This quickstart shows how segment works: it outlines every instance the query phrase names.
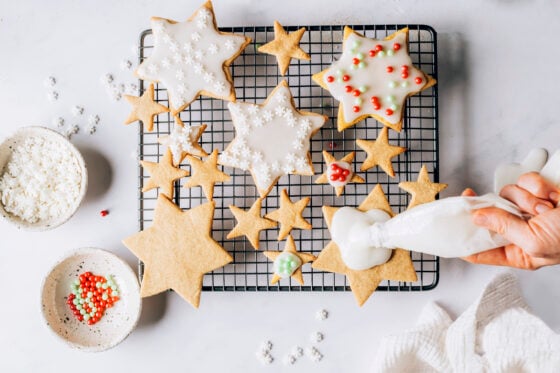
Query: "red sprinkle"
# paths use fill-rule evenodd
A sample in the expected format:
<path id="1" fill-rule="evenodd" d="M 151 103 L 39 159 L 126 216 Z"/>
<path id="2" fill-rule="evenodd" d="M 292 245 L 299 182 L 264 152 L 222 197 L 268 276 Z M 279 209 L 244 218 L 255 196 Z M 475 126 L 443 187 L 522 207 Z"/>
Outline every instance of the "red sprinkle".
<path id="1" fill-rule="evenodd" d="M 378 103 L 379 101 L 378 97 L 376 96 L 372 96 L 370 100 L 371 100 L 372 103 Z"/>
<path id="2" fill-rule="evenodd" d="M 400 50 L 401 46 L 399 43 L 394 43 L 393 46 L 393 50 L 396 51 Z"/>
<path id="3" fill-rule="evenodd" d="M 346 88 L 345 89 L 347 93 L 349 93 L 353 91 L 353 87 L 349 85 L 348 85 L 344 87 Z"/>
<path id="4" fill-rule="evenodd" d="M 346 82 L 346 81 L 350 80 L 350 76 L 348 75 L 344 75 L 342 78 L 342 80 Z"/>
<path id="5" fill-rule="evenodd" d="M 423 80 L 421 77 L 417 77 L 416 79 L 415 77 L 415 83 L 418 84 L 422 84 Z"/>
<path id="6" fill-rule="evenodd" d="M 390 116 L 394 114 L 393 110 L 391 109 L 386 109 L 386 115 Z"/>
<path id="7" fill-rule="evenodd" d="M 353 111 L 355 112 L 359 112 L 360 111 L 360 107 L 358 106 L 353 106 Z"/>
<path id="8" fill-rule="evenodd" d="M 401 75 L 403 79 L 407 79 L 409 75 L 408 72 L 403 72 Z"/>
<path id="9" fill-rule="evenodd" d="M 408 65 L 402 65 L 401 69 L 403 72 L 408 71 Z"/>
<path id="10" fill-rule="evenodd" d="M 328 76 L 327 78 L 327 82 L 331 83 L 334 82 L 335 78 L 332 76 Z"/>
<path id="11" fill-rule="evenodd" d="M 328 149 L 333 149 L 337 147 L 337 146 L 336 142 L 329 142 L 328 147 L 330 148 Z"/>
<path id="12" fill-rule="evenodd" d="M 387 72 L 388 73 L 392 73 L 394 70 L 393 66 L 387 66 L 386 70 Z"/>
<path id="13" fill-rule="evenodd" d="M 361 93 L 359 89 L 354 89 L 352 93 L 353 93 L 353 95 L 357 97 L 360 96 Z"/>
<path id="14" fill-rule="evenodd" d="M 374 108 L 375 110 L 379 110 L 381 107 L 381 105 L 377 103 L 374 103 Z"/>
<path id="15" fill-rule="evenodd" d="M 360 62 L 360 60 L 358 58 L 354 57 L 353 59 L 353 63 L 354 65 L 358 65 Z"/>
<path id="16" fill-rule="evenodd" d="M 104 217 L 108 215 L 109 213 L 109 211 L 107 210 L 102 210 L 100 213 L 101 216 Z"/>
<path id="17" fill-rule="evenodd" d="M 383 50 L 383 46 L 379 44 L 375 46 L 375 51 L 378 52 Z"/>
<path id="18" fill-rule="evenodd" d="M 370 50 L 369 52 L 369 56 L 371 57 L 375 57 L 377 53 L 375 50 Z"/>

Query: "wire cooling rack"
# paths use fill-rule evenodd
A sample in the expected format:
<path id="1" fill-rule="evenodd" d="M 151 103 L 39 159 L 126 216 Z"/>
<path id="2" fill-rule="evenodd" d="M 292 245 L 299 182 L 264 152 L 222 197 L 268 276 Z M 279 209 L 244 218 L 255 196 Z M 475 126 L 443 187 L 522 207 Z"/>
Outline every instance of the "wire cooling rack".
<path id="1" fill-rule="evenodd" d="M 261 103 L 283 78 L 288 81 L 297 106 L 301 110 L 325 114 L 330 120 L 312 137 L 310 150 L 316 176 L 287 175 L 282 177 L 263 203 L 263 215 L 278 208 L 281 190 L 287 188 L 293 201 L 310 195 L 311 201 L 303 215 L 313 226 L 312 230 L 293 230 L 292 234 L 300 251 L 318 255 L 331 239 L 321 211 L 321 206 L 358 206 L 377 183 L 381 184 L 395 212 L 405 211 L 410 195 L 397 187 L 400 181 L 415 180 L 422 165 L 426 165 L 433 180 L 438 182 L 438 118 L 437 85 L 407 99 L 402 132 L 389 131 L 390 142 L 409 149 L 393 160 L 396 176 L 391 180 L 379 167 L 358 174 L 366 179 L 365 184 L 348 184 L 342 196 L 336 197 L 334 188 L 328 184 L 314 184 L 315 179 L 324 172 L 323 149 L 333 152 L 335 157 L 339 158 L 351 151 L 356 151 L 355 166 L 356 172 L 365 159 L 366 153 L 355 145 L 355 139 L 375 140 L 382 125 L 370 118 L 340 133 L 335 129 L 338 104 L 330 94 L 312 81 L 312 75 L 328 67 L 341 53 L 344 26 L 309 26 L 299 45 L 311 55 L 311 61 L 293 60 L 285 77 L 280 77 L 275 56 L 257 53 L 258 47 L 274 38 L 273 26 L 220 28 L 221 31 L 243 34 L 251 38 L 252 42 L 234 62 L 231 69 L 238 101 Z M 234 262 L 206 275 L 203 282 L 203 291 L 349 291 L 349 285 L 346 276 L 314 270 L 308 264 L 303 267 L 305 285 L 301 286 L 290 278 L 271 286 L 272 264 L 261 252 L 255 251 L 245 237 L 229 240 L 225 237 L 237 222 L 228 208 L 231 204 L 247 210 L 259 196 L 250 173 L 225 166 L 224 171 L 232 176 L 230 182 L 215 185 L 214 197 L 216 204 L 212 236 L 234 257 Z M 208 127 L 201 139 L 201 145 L 209 153 L 216 148 L 221 152 L 234 137 L 234 130 L 226 102 L 202 96 L 179 114 L 182 120 L 193 125 L 205 123 Z M 380 39 L 404 27 L 409 27 L 409 52 L 415 66 L 437 79 L 437 46 L 436 33 L 431 27 L 423 25 L 352 25 L 352 29 L 368 37 Z M 433 289 L 437 284 L 439 277 L 439 259 L 434 256 L 411 252 L 412 258 L 418 277 L 418 282 L 383 281 L 376 291 L 416 291 Z M 139 154 L 141 159 L 157 162 L 165 149 L 156 142 L 159 136 L 169 134 L 174 124 L 173 116 L 167 114 L 156 117 L 154 132 L 144 132 L 143 126 L 139 126 Z M 156 189 L 146 193 L 140 193 L 144 182 L 149 176 L 139 167 L 139 230 L 151 225 L 157 194 Z M 181 188 L 182 182 L 175 185 L 175 202 L 184 210 L 207 202 L 199 188 Z M 260 250 L 282 250 L 286 242 L 277 242 L 278 229 L 272 229 L 261 232 Z M 149 56 L 153 48 L 153 36 L 149 29 L 140 34 L 140 61 Z M 167 93 L 163 85 L 155 85 L 155 99 L 168 107 Z M 300 26 L 285 27 L 290 32 L 297 30 Z M 188 162 L 180 166 L 190 171 Z M 141 94 L 144 89 L 143 82 L 139 81 Z M 140 262 L 140 277 L 144 267 Z"/>

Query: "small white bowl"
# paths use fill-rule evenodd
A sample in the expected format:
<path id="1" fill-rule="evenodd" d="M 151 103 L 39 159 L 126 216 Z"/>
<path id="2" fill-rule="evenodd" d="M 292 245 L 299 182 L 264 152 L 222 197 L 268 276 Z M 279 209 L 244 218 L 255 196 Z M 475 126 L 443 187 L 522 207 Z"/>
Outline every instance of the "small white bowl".
<path id="1" fill-rule="evenodd" d="M 25 127 L 20 129 L 12 136 L 4 140 L 0 145 L 0 176 L 5 166 L 9 160 L 14 146 L 24 141 L 29 137 L 40 137 L 58 142 L 60 145 L 61 149 L 66 149 L 75 156 L 81 171 L 81 184 L 78 198 L 74 201 L 72 207 L 64 214 L 55 219 L 47 220 L 40 220 L 34 223 L 30 223 L 6 211 L 0 200 L 0 214 L 10 222 L 14 224 L 18 227 L 30 231 L 43 231 L 52 229 L 57 227 L 68 221 L 74 215 L 81 203 L 86 193 L 88 181 L 86 164 L 81 154 L 75 146 L 66 138 L 57 132 L 45 127 L 35 126 Z"/>
<path id="2" fill-rule="evenodd" d="M 44 280 L 42 291 L 42 313 L 50 329 L 72 347 L 86 351 L 93 352 L 103 351 L 111 348 L 123 341 L 133 330 L 137 324 L 141 311 L 141 301 L 139 283 L 136 275 L 130 267 L 119 257 L 105 250 L 92 248 L 81 248 L 71 252 L 54 266 Z M 90 325 L 77 319 L 66 302 L 68 296 L 71 292 L 71 284 L 83 273 L 87 272 L 106 277 L 111 274 L 118 287 L 120 299 L 112 307 L 107 309 L 104 315 L 97 323 Z"/>

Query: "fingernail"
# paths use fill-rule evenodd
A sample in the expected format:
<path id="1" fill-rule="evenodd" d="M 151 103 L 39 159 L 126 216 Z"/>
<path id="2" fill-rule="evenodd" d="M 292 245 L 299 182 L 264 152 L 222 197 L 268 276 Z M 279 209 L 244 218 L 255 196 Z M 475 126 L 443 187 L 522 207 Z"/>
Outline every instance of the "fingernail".
<path id="1" fill-rule="evenodd" d="M 475 224 L 482 225 L 486 224 L 487 220 L 488 221 L 487 217 L 483 214 L 475 214 L 474 216 L 474 220 Z"/>
<path id="2" fill-rule="evenodd" d="M 535 206 L 536 213 L 541 214 L 552 209 L 551 207 L 545 204 L 540 204 L 540 203 Z"/>

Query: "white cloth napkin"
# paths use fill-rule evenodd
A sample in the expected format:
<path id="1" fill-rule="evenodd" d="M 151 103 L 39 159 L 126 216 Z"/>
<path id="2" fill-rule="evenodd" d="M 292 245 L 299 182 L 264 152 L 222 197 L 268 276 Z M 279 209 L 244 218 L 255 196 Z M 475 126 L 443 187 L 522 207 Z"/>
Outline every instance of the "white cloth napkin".
<path id="1" fill-rule="evenodd" d="M 429 303 L 423 310 L 415 328 L 400 335 L 388 336 L 382 340 L 373 365 L 373 372 L 543 372 L 560 372 L 560 335 L 555 333 L 537 317 L 530 313 L 527 305 L 522 297 L 515 277 L 509 272 L 498 276 L 488 284 L 482 294 L 457 320 L 453 321 L 445 311 L 435 303 Z"/>

